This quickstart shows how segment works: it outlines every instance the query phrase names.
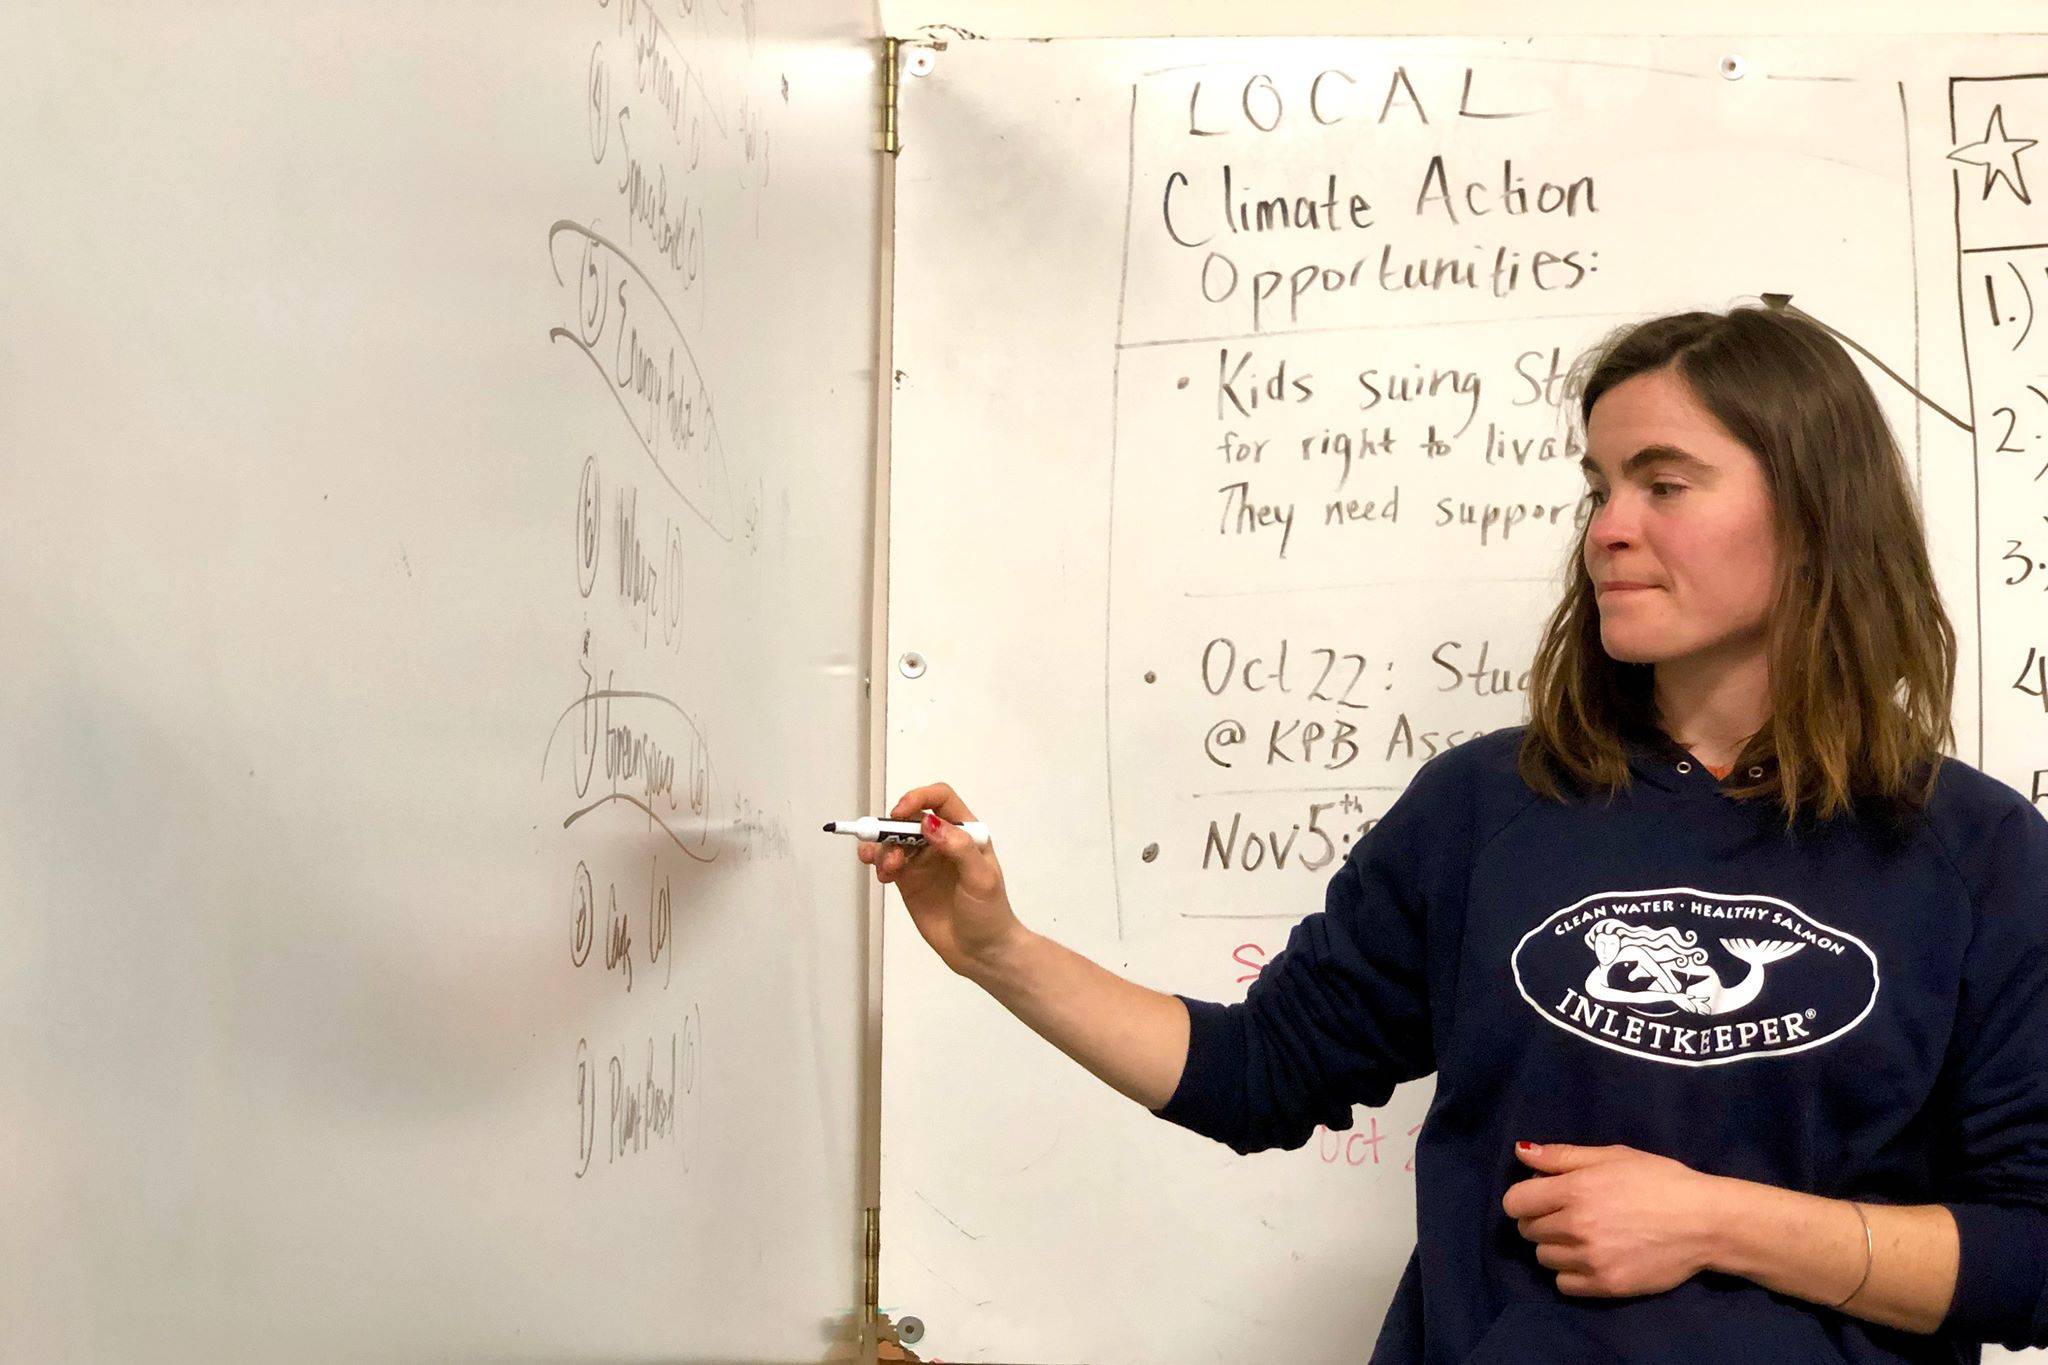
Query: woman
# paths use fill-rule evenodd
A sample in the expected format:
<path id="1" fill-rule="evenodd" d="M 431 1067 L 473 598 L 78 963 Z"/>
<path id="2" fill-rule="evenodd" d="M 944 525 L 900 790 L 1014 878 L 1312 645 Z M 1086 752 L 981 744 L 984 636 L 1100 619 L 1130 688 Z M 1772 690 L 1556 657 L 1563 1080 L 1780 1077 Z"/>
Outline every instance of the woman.
<path id="1" fill-rule="evenodd" d="M 1979 1341 L 2048 1345 L 2048 822 L 2011 788 L 1944 754 L 1956 652 L 1901 459 L 1871 392 L 1844 350 L 1811 321 L 1771 309 L 1666 316 L 1623 330 L 1586 357 L 1577 382 L 1590 513 L 1534 664 L 1529 721 L 1435 755 L 1341 864 L 1325 896 L 1235 1006 L 1163 994 L 1124 980 L 1020 924 L 995 857 L 951 827 L 973 814 L 943 783 L 907 792 L 893 814 L 925 816 L 932 853 L 860 846 L 942 959 L 1128 1098 L 1240 1152 L 1303 1145 L 1317 1125 L 1349 1129 L 1353 1104 L 1381 1105 L 1400 1081 L 1437 1075 L 1416 1158 L 1419 1240 L 1380 1335 L 1374 1361 L 1975 1360 Z"/>

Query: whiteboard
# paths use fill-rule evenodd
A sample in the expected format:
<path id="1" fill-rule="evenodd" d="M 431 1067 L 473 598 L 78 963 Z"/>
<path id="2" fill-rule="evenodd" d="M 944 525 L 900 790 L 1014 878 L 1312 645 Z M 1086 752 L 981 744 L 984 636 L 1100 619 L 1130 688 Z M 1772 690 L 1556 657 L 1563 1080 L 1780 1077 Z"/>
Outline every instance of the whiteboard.
<path id="1" fill-rule="evenodd" d="M 1942 592 L 1964 641 L 1955 715 L 1961 757 L 2039 800 L 2048 795 L 2041 591 L 2048 578 L 2048 399 L 2027 387 L 2048 333 L 2034 322 L 2048 205 L 1983 165 L 1986 134 L 2048 138 L 2048 38 L 1700 37 L 980 41 L 934 29 L 945 45 L 902 90 L 891 434 L 890 624 L 888 693 L 889 791 L 943 777 L 995 831 L 1013 901 L 1027 925 L 1154 989 L 1232 1001 L 1321 896 L 1334 862 L 1439 749 L 1526 719 L 1525 673 L 1573 543 L 1579 477 L 1557 391 L 1562 368 L 1599 334 L 1634 317 L 1781 294 L 1859 344 L 1920 491 Z M 1120 1098 L 945 969 L 900 915 L 886 924 L 881 1301 L 923 1324 L 930 1358 L 1137 1365 L 1249 1359 L 1358 1360 L 1368 1351 L 1415 1238 L 1411 1162 L 1427 1081 L 1298 1149 L 1241 1158 Z M 1308 231 L 1260 230 L 1260 199 L 1320 200 Z"/>
<path id="2" fill-rule="evenodd" d="M 1 974 L 0 1356 L 20 1360 L 852 1360 L 860 1299 L 861 869 L 811 823 L 864 805 L 863 720 L 877 288 L 876 23 L 863 3 L 292 5 L 75 5 L 10 4 L 0 62 L 0 176 L 9 196 L 0 392 L 0 850 L 11 926 Z"/>

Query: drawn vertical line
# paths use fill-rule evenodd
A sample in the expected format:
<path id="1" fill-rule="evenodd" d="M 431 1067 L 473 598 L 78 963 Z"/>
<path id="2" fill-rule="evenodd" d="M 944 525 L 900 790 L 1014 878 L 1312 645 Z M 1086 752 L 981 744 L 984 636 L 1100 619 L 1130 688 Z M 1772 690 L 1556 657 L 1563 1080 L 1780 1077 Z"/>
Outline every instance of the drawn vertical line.
<path id="1" fill-rule="evenodd" d="M 1982 547 L 1978 425 L 1974 399 L 1974 381 L 1964 299 L 1960 217 L 1962 190 L 1959 170 L 1950 167 L 1952 216 L 1955 245 L 1957 311 L 1970 424 L 1973 532 L 1972 539 L 1972 569 L 1976 641 L 1977 743 L 1975 766 L 1983 768 L 1985 740 L 1985 668 Z M 1951 76 L 1948 85 L 1948 119 L 1951 147 L 1956 142 L 1956 78 Z"/>
<path id="2" fill-rule="evenodd" d="M 1114 656 L 1112 647 L 1114 590 L 1115 498 L 1120 406 L 1120 374 L 1122 359 L 1130 247 L 1131 215 L 1134 187 L 1135 112 L 1138 88 L 1133 82 L 1127 119 L 1127 181 L 1117 307 L 1116 338 L 1112 371 L 1112 403 L 1108 492 L 1108 529 L 1105 568 L 1104 772 L 1108 799 L 1108 829 L 1113 900 L 1116 914 L 1118 942 L 1125 941 L 1118 853 L 1110 698 Z"/>

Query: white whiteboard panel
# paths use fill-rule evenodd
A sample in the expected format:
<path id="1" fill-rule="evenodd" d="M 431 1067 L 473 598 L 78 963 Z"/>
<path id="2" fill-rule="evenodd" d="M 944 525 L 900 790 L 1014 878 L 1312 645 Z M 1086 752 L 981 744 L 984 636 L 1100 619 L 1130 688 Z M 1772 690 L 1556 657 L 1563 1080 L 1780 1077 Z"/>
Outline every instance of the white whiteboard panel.
<path id="1" fill-rule="evenodd" d="M 1014 902 L 1027 924 L 1157 989 L 1231 1001 L 1321 896 L 1334 862 L 1438 748 L 1525 719 L 1525 672 L 1573 542 L 1580 482 L 1555 379 L 1587 343 L 1633 317 L 1785 294 L 1898 372 L 1867 368 L 1919 483 L 1943 592 L 1964 642 L 1956 718 L 1961 756 L 2027 793 L 2048 789 L 2048 729 L 2033 671 L 2042 664 L 2048 400 L 2026 388 L 2048 331 L 2031 323 L 2048 234 L 2047 170 L 2029 201 L 1948 152 L 1983 138 L 1995 107 L 2018 138 L 2048 127 L 2047 39 L 1617 38 L 974 42 L 953 35 L 927 76 L 905 79 L 898 189 L 889 657 L 922 653 L 922 676 L 889 675 L 888 789 L 949 780 L 996 832 Z M 1156 1119 L 1091 1078 L 942 966 L 899 914 L 887 922 L 882 1297 L 891 1313 L 920 1317 L 934 1359 L 1118 1364 L 1363 1358 L 1415 1239 L 1411 1159 L 1427 1083 L 1298 1150 L 1243 1157 Z M 1310 232 L 1259 232 L 1257 201 L 1281 193 L 1326 202 Z M 1907 381 L 1986 434 L 2015 425 L 2008 453 L 1913 399 Z"/>
<path id="2" fill-rule="evenodd" d="M 875 314 L 874 21 L 861 3 L 208 4 L 10 5 L 0 54 L 0 175 L 9 199 L 0 383 L 0 848 L 11 932 L 1 971 L 0 1356 L 21 1360 L 849 1359 L 861 1281 L 858 1164 L 862 877 L 812 824 L 860 806 Z"/>

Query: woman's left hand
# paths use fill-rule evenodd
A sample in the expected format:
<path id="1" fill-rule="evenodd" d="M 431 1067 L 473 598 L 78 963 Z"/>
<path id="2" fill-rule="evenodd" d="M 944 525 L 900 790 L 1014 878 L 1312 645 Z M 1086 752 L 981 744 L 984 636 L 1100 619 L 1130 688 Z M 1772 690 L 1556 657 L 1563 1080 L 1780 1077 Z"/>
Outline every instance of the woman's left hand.
<path id="1" fill-rule="evenodd" d="M 1640 1295 L 1667 1290 L 1709 1265 L 1715 1178 L 1674 1160 L 1621 1145 L 1517 1144 L 1517 1157 L 1540 1174 L 1512 1184 L 1501 1203 L 1524 1237 L 1535 1243 L 1538 1263 L 1557 1272 L 1557 1288 L 1564 1294 L 1604 1296 Z"/>

